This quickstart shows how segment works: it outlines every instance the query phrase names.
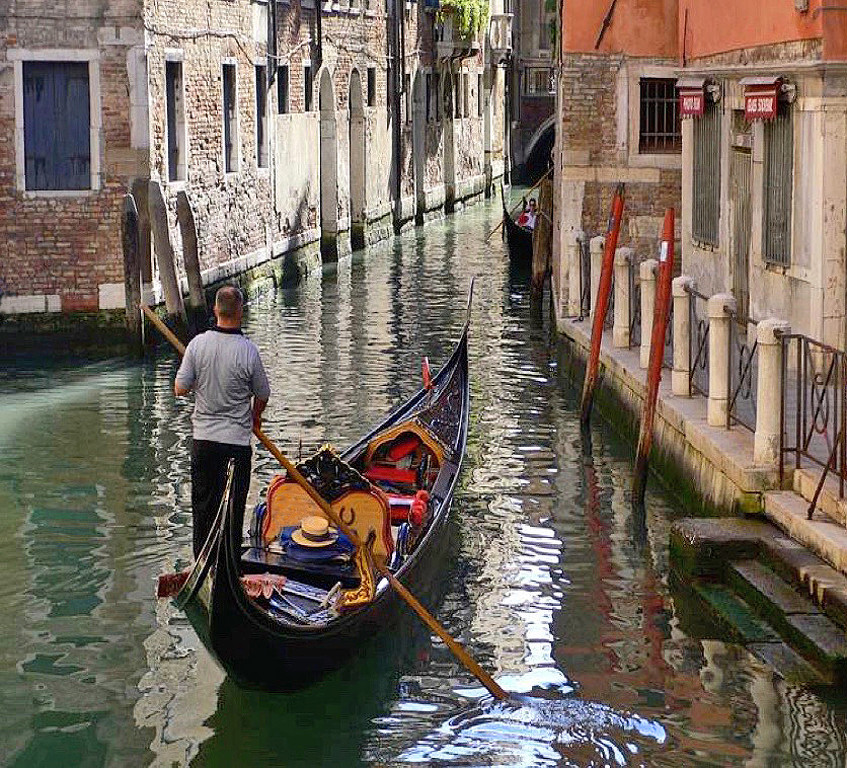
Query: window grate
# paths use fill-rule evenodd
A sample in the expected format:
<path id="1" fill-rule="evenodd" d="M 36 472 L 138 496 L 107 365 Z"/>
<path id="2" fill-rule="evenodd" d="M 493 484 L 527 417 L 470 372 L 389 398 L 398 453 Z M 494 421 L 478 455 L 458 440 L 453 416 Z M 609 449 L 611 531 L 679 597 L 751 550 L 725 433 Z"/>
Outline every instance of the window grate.
<path id="1" fill-rule="evenodd" d="M 720 184 L 720 142 L 721 112 L 715 104 L 707 103 L 703 116 L 694 120 L 693 210 L 692 233 L 694 239 L 702 243 L 717 246 L 719 242 Z"/>
<path id="2" fill-rule="evenodd" d="M 781 102 L 776 118 L 764 125 L 765 150 L 764 175 L 763 257 L 766 262 L 781 265 L 789 265 L 791 261 L 791 212 L 793 184 L 793 124 L 790 107 Z"/>
<path id="3" fill-rule="evenodd" d="M 681 125 L 679 113 L 675 79 L 659 78 L 641 78 L 640 83 L 640 118 L 639 153 L 681 153 L 682 146 Z"/>

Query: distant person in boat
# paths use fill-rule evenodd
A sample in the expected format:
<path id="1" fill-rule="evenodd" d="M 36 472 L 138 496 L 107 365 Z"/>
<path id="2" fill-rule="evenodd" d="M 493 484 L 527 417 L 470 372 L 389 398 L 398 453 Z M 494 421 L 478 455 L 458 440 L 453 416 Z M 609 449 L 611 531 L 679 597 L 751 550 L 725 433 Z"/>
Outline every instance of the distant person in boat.
<path id="1" fill-rule="evenodd" d="M 235 472 L 233 480 L 234 506 L 238 527 L 241 531 L 251 472 L 251 445 L 252 427 L 261 427 L 261 417 L 270 396 L 269 382 L 257 347 L 241 333 L 243 299 L 238 287 L 224 286 L 217 291 L 214 309 L 216 325 L 193 339 L 188 345 L 176 377 L 174 389 L 177 396 L 186 396 L 193 390 L 195 394 L 191 464 L 194 555 L 198 555 L 209 533 L 222 498 L 229 458 L 235 459 Z"/>
<path id="2" fill-rule="evenodd" d="M 528 204 L 517 220 L 518 225 L 530 230 L 533 230 L 536 225 L 537 217 L 537 203 L 535 198 L 531 198 Z"/>

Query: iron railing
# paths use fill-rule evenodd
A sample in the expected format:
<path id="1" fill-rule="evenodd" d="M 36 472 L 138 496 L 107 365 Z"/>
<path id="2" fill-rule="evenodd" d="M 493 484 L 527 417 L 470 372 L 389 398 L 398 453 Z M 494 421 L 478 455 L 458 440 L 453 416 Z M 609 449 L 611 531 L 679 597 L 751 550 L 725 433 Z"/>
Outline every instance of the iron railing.
<path id="1" fill-rule="evenodd" d="M 845 445 L 845 429 L 847 425 L 847 353 L 800 334 L 782 334 L 782 399 L 781 412 L 780 479 L 784 481 L 786 464 L 793 461 L 794 468 L 799 469 L 806 462 L 823 468 L 817 489 L 810 504 L 808 514 L 811 519 L 824 484 L 830 471 L 838 478 L 839 498 L 844 498 L 845 480 L 847 476 L 847 449 Z"/>
<path id="2" fill-rule="evenodd" d="M 686 291 L 690 296 L 689 306 L 690 310 L 689 325 L 689 396 L 696 392 L 707 397 L 709 393 L 709 335 L 710 323 L 707 309 L 708 297 L 698 292 L 694 288 L 686 287 Z"/>
<path id="3" fill-rule="evenodd" d="M 736 423 L 754 433 L 756 428 L 756 416 L 758 373 L 758 341 L 757 337 L 750 345 L 748 325 L 735 322 L 738 318 L 735 313 L 731 311 L 732 321 L 730 325 L 728 359 L 728 386 L 729 400 L 727 410 L 727 430 Z"/>
<path id="4" fill-rule="evenodd" d="M 673 370 L 673 356 L 674 334 L 674 303 L 672 298 L 669 305 L 668 321 L 665 336 L 665 341 L 663 353 L 663 368 Z"/>
<path id="5" fill-rule="evenodd" d="M 640 266 L 638 262 L 631 260 L 628 268 L 629 282 L 629 348 L 639 347 L 641 343 L 641 297 L 640 274 Z"/>
<path id="6" fill-rule="evenodd" d="M 579 320 L 583 319 L 590 314 L 592 302 L 591 291 L 591 271 L 590 242 L 588 238 L 584 236 L 578 239 L 580 254 L 580 307 Z"/>

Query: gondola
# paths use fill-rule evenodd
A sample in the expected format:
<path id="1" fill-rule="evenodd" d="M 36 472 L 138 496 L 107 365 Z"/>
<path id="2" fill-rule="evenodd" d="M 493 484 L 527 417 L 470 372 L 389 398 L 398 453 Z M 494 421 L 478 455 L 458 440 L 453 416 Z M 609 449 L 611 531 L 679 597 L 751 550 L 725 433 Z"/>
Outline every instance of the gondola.
<path id="1" fill-rule="evenodd" d="M 501 183 L 501 197 L 503 209 L 503 225 L 511 263 L 516 267 L 530 268 L 533 254 L 533 232 L 517 224 L 511 217 L 507 208 L 503 188 Z"/>
<path id="2" fill-rule="evenodd" d="M 185 583 L 173 600 L 184 611 L 204 645 L 232 679 L 242 686 L 275 691 L 290 691 L 305 688 L 341 666 L 374 635 L 390 626 L 403 604 L 384 578 L 376 580 L 357 552 L 344 566 L 296 562 L 279 553 L 278 544 L 293 513 L 301 515 L 312 502 L 301 488 L 281 475 L 269 485 L 266 502 L 256 507 L 246 540 L 230 508 L 230 478 L 214 525 Z M 297 467 L 347 524 L 366 526 L 356 533 L 370 544 L 372 556 L 381 557 L 402 583 L 415 594 L 428 594 L 440 575 L 450 507 L 466 447 L 469 411 L 468 345 L 469 299 L 468 317 L 451 358 L 430 381 L 425 370 L 425 386 L 380 425 L 338 456 L 327 446 Z M 269 581 L 284 575 L 283 591 L 251 598 L 244 584 L 259 573 Z M 390 530 L 386 536 L 385 504 L 388 508 Z M 390 463 L 404 452 L 395 467 Z"/>

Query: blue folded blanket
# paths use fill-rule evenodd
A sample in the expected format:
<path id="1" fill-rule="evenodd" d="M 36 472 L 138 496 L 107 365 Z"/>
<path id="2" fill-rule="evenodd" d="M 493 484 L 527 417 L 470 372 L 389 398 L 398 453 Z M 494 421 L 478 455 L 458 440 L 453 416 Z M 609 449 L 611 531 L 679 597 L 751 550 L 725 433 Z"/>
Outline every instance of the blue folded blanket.
<path id="1" fill-rule="evenodd" d="M 298 526 L 284 527 L 280 532 L 279 541 L 287 556 L 306 562 L 323 562 L 351 554 L 355 551 L 355 547 L 349 539 L 340 532 L 338 538 L 332 545 L 318 548 L 305 547 L 292 540 L 292 534 L 298 530 Z"/>

